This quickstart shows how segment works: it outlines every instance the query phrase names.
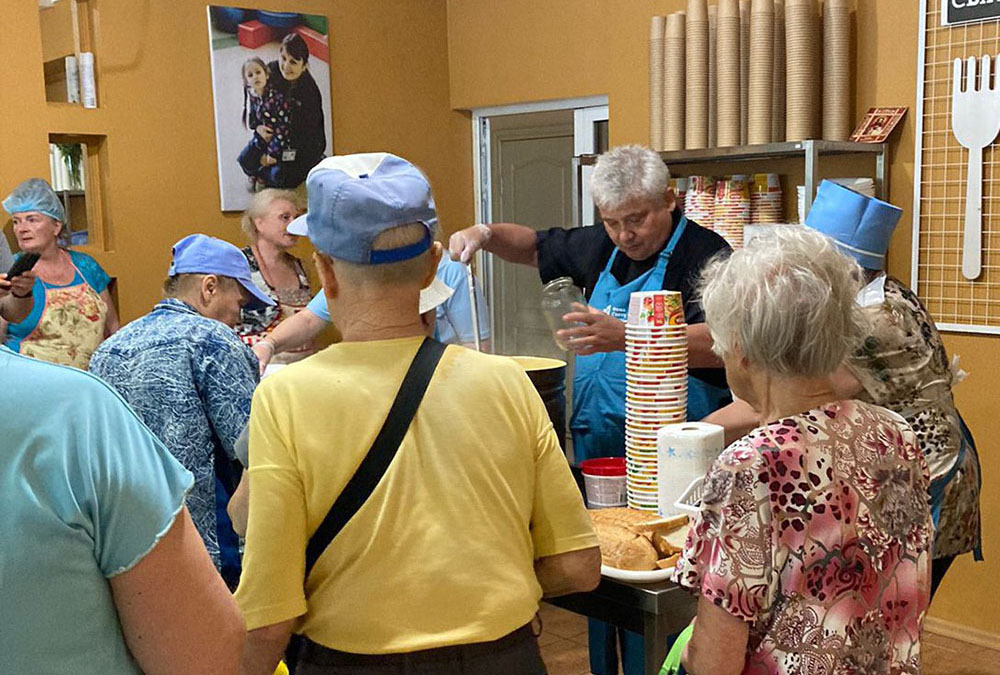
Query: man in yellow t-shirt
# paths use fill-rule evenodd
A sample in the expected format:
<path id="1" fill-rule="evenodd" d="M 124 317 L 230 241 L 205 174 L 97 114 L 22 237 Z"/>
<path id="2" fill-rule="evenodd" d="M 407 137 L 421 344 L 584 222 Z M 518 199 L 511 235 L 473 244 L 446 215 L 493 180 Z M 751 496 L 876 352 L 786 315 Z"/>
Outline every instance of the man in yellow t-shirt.
<path id="1" fill-rule="evenodd" d="M 395 156 L 380 153 L 327 158 L 309 173 L 309 213 L 289 228 L 308 235 L 318 250 L 316 261 L 330 308 L 345 340 L 264 380 L 255 394 L 250 421 L 249 514 L 243 576 L 236 595 L 250 630 L 241 673 L 271 674 L 293 631 L 305 636 L 298 673 L 383 673 L 393 666 L 416 668 L 413 672 L 525 675 L 545 672 L 530 625 L 541 597 L 589 590 L 598 584 L 600 557 L 592 527 L 543 405 L 524 372 L 513 361 L 452 346 L 446 349 L 398 452 L 378 486 L 305 576 L 305 546 L 366 454 L 383 423 L 402 380 L 427 331 L 418 311 L 419 291 L 433 280 L 441 249 L 433 240 L 436 219 L 429 184 L 418 168 Z"/>

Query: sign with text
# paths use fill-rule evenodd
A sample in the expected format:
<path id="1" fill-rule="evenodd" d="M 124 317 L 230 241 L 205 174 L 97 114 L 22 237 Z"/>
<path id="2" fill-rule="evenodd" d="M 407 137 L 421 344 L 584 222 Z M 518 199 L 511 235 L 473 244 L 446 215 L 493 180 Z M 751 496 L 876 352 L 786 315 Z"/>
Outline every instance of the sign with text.
<path id="1" fill-rule="evenodd" d="M 964 23 L 994 20 L 1000 20 L 1000 0 L 941 0 L 941 25 L 946 26 Z"/>

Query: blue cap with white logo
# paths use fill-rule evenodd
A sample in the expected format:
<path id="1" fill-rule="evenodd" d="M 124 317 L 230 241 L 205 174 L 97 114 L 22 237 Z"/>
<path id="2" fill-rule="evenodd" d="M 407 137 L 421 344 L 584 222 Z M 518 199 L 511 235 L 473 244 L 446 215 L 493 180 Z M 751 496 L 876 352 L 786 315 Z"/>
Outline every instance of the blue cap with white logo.
<path id="1" fill-rule="evenodd" d="M 805 220 L 806 225 L 832 238 L 846 254 L 854 257 L 863 268 L 874 270 L 884 270 L 885 258 L 891 236 L 902 214 L 901 209 L 881 200 L 861 194 L 829 180 L 823 180 L 818 188 L 815 200 Z"/>
<path id="2" fill-rule="evenodd" d="M 202 234 L 194 234 L 183 238 L 174 245 L 172 251 L 172 260 L 168 273 L 170 277 L 181 274 L 210 274 L 232 278 L 239 282 L 251 295 L 251 300 L 248 304 L 252 309 L 275 305 L 274 301 L 256 287 L 251 278 L 251 272 L 248 261 L 240 249 L 228 242 Z"/>
<path id="3" fill-rule="evenodd" d="M 358 264 L 383 264 L 411 259 L 430 249 L 437 224 L 436 212 L 429 182 L 421 171 L 408 161 L 388 153 L 366 153 L 326 158 L 310 170 L 307 180 L 308 212 L 289 223 L 288 234 L 307 235 L 317 249 L 334 258 Z M 372 246 L 377 236 L 387 229 L 414 223 L 424 224 L 426 235 L 416 243 L 394 249 L 373 250 Z"/>

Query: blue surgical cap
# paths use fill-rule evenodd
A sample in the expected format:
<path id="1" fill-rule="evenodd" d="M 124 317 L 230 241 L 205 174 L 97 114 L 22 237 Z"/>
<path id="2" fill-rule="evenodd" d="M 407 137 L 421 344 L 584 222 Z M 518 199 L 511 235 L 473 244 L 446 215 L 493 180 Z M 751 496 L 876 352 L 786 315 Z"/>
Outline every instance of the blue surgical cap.
<path id="1" fill-rule="evenodd" d="M 12 193 L 5 198 L 2 203 L 3 208 L 10 214 L 14 214 L 34 211 L 41 213 L 61 222 L 65 222 L 65 213 L 63 205 L 58 196 L 46 181 L 38 178 L 33 178 L 24 181 L 15 188 Z"/>
<path id="2" fill-rule="evenodd" d="M 845 253 L 855 258 L 863 268 L 874 270 L 885 270 L 885 255 L 888 249 L 891 236 L 902 213 L 901 209 L 878 199 L 861 194 L 829 180 L 823 180 L 819 186 L 816 197 L 805 220 L 806 225 L 832 238 Z"/>

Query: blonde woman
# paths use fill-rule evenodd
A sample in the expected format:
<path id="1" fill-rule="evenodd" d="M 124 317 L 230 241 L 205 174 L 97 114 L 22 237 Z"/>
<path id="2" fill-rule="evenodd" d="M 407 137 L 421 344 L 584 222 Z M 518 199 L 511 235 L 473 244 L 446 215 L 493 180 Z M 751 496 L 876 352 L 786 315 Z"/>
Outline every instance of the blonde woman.
<path id="1" fill-rule="evenodd" d="M 251 268 L 252 278 L 256 286 L 277 303 L 272 307 L 257 309 L 245 309 L 237 331 L 245 343 L 252 347 L 259 344 L 283 321 L 305 309 L 312 295 L 302 262 L 288 251 L 298 242 L 298 237 L 286 232 L 287 224 L 301 212 L 298 197 L 290 190 L 266 189 L 255 194 L 242 218 L 242 227 L 251 244 L 242 250 Z M 287 363 L 299 360 L 316 351 L 312 340 L 280 355 L 272 363 Z"/>

